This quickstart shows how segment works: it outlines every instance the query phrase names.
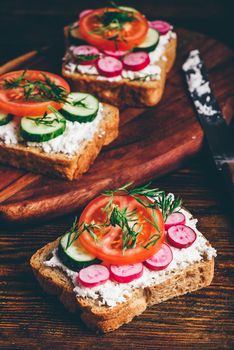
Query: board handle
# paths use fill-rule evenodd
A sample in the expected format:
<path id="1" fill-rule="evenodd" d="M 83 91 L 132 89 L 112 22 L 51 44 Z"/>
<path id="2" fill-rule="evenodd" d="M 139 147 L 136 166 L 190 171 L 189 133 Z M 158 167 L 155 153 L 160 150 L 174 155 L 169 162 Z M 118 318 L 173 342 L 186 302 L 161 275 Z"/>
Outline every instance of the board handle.
<path id="1" fill-rule="evenodd" d="M 33 50 L 27 53 L 17 57 L 0 66 L 0 75 L 4 74 L 8 72 L 16 69 L 21 65 L 26 62 L 39 55 L 43 52 L 48 49 L 48 46 L 44 47 L 43 47 L 37 50 Z"/>

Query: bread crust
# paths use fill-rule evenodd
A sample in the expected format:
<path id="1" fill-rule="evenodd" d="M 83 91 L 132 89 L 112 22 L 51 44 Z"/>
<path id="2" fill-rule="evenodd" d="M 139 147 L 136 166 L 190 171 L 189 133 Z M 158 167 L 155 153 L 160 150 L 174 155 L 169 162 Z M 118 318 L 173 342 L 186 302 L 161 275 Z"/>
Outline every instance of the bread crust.
<path id="1" fill-rule="evenodd" d="M 107 104 L 103 104 L 103 114 L 104 116 L 99 128 L 95 134 L 93 139 L 85 143 L 75 156 L 69 158 L 67 155 L 59 153 L 55 154 L 47 153 L 40 149 L 35 147 L 28 147 L 20 144 L 14 145 L 7 145 L 0 142 L 0 163 L 13 166 L 17 168 L 22 168 L 34 172 L 64 178 L 68 180 L 78 179 L 83 173 L 87 171 L 100 152 L 102 147 L 113 141 L 118 136 L 119 116 L 118 108 Z"/>
<path id="2" fill-rule="evenodd" d="M 161 69 L 161 76 L 160 80 L 148 81 L 130 81 L 127 79 L 121 79 L 121 81 L 116 81 L 98 80 L 95 75 L 77 73 L 79 72 L 72 73 L 65 70 L 65 63 L 62 67 L 62 75 L 69 81 L 74 91 L 80 91 L 93 93 L 102 100 L 122 108 L 129 106 L 134 107 L 152 106 L 157 104 L 163 95 L 167 73 L 170 71 L 174 63 L 176 56 L 177 38 L 172 38 L 166 47 L 163 57 L 165 55 L 167 59 L 165 62 L 162 58 L 157 64 Z M 65 41 L 67 41 L 68 31 L 68 27 L 64 27 Z"/>
<path id="3" fill-rule="evenodd" d="M 30 263 L 34 273 L 40 284 L 47 293 L 57 295 L 60 300 L 70 312 L 79 312 L 82 319 L 88 327 L 98 332 L 106 333 L 114 330 L 118 328 L 122 325 L 131 321 L 136 316 L 140 315 L 146 308 L 177 296 L 183 295 L 207 286 L 211 283 L 214 273 L 214 259 L 210 260 L 205 260 L 193 264 L 181 271 L 177 271 L 170 274 L 169 278 L 165 281 L 159 284 L 150 287 L 140 288 L 136 289 L 126 302 L 120 303 L 113 307 L 103 306 L 97 306 L 93 300 L 89 298 L 77 297 L 73 291 L 73 286 L 69 278 L 58 268 L 45 267 L 44 263 L 50 256 L 54 248 L 58 246 L 59 239 L 48 244 L 36 252 L 31 258 Z"/>

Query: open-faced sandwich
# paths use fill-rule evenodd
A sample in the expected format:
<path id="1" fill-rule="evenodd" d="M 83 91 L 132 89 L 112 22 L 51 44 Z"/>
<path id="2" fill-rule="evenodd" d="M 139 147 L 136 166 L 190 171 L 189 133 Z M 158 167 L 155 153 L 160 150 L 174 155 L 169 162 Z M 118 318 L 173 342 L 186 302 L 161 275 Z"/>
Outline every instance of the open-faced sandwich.
<path id="1" fill-rule="evenodd" d="M 170 70 L 175 60 L 177 38 L 172 26 L 168 23 L 163 21 L 147 21 L 144 15 L 135 9 L 127 7 L 118 6 L 83 11 L 79 16 L 79 20 L 64 29 L 67 49 L 64 58 L 62 73 L 71 83 L 74 90 L 94 93 L 104 101 L 121 107 L 128 106 L 138 107 L 147 106 L 152 106 L 158 103 L 163 93 L 167 74 Z"/>
<path id="2" fill-rule="evenodd" d="M 103 145 L 107 145 L 118 136 L 119 113 L 117 108 L 101 102 L 94 96 L 88 93 L 70 92 L 70 87 L 64 79 L 54 74 L 48 72 L 27 70 L 7 73 L 0 77 L 0 163 L 22 168 L 30 171 L 62 177 L 71 180 L 79 178 L 88 169 L 99 153 Z"/>
<path id="3" fill-rule="evenodd" d="M 71 229 L 55 241 L 48 244 L 36 252 L 31 259 L 31 266 L 40 284 L 46 292 L 57 295 L 68 310 L 81 313 L 81 319 L 92 329 L 103 332 L 113 331 L 122 325 L 129 322 L 136 316 L 142 313 L 147 307 L 177 296 L 196 290 L 209 285 L 213 279 L 215 250 L 198 230 L 196 226 L 197 220 L 185 209 L 181 205 L 181 200 L 158 189 L 152 189 L 147 185 L 135 188 L 128 185 L 116 190 L 106 192 L 89 203 Z"/>

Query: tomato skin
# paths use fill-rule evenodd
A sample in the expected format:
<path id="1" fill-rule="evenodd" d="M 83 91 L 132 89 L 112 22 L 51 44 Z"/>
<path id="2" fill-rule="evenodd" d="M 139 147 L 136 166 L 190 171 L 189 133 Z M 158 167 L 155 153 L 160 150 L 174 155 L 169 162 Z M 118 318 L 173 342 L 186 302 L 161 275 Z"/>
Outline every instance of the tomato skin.
<path id="1" fill-rule="evenodd" d="M 89 13 L 80 19 L 79 26 L 81 34 L 87 42 L 103 50 L 110 50 L 114 51 L 119 50 L 129 50 L 143 42 L 146 36 L 149 26 L 148 22 L 143 15 L 138 12 L 134 12 L 135 20 L 131 22 L 127 22 L 125 28 L 121 30 L 121 35 L 119 35 L 116 42 L 113 40 L 108 40 L 108 36 L 109 37 L 115 36 L 115 30 L 110 30 L 101 35 L 92 31 L 101 26 L 101 22 L 96 19 L 101 16 L 102 16 L 104 12 L 122 12 L 123 10 L 112 8 L 99 8 Z"/>
<path id="2" fill-rule="evenodd" d="M 155 209 L 155 213 L 157 218 L 157 221 L 160 232 L 159 232 L 149 223 L 145 220 L 143 223 L 144 227 L 141 240 L 135 248 L 126 249 L 123 254 L 122 248 L 121 231 L 120 226 L 110 226 L 105 234 L 95 231 L 96 235 L 101 234 L 101 235 L 96 242 L 91 235 L 86 231 L 81 234 L 79 238 L 81 244 L 91 253 L 106 263 L 111 264 L 119 265 L 132 264 L 144 261 L 152 256 L 160 249 L 161 245 L 164 241 L 165 237 L 164 220 L 161 212 L 159 209 Z M 88 204 L 82 213 L 79 220 L 79 225 L 83 222 L 90 224 L 91 222 L 100 223 L 104 222 L 106 218 L 106 214 L 102 210 L 111 198 L 103 195 L 96 198 Z M 128 207 L 129 211 L 136 209 L 139 216 L 143 218 L 145 216 L 151 219 L 151 211 L 140 204 L 133 198 L 129 196 L 115 196 L 113 203 L 121 208 Z M 158 232 L 161 237 L 154 246 L 150 246 L 148 249 L 141 247 L 145 245 L 150 237 Z M 120 240 L 120 243 L 118 247 L 112 243 Z"/>
<path id="3" fill-rule="evenodd" d="M 4 81 L 9 79 L 13 79 L 19 77 L 23 74 L 24 70 L 20 70 L 18 71 L 14 71 L 0 76 L 0 111 L 3 112 L 12 114 L 19 117 L 26 116 L 38 116 L 42 115 L 46 112 L 51 112 L 48 108 L 49 105 L 59 110 L 64 104 L 51 100 L 39 102 L 31 101 L 23 101 L 22 99 L 12 98 L 22 93 L 22 88 L 4 89 Z M 26 70 L 26 77 L 31 80 L 42 79 L 43 81 L 43 73 L 47 76 L 54 82 L 62 87 L 68 92 L 70 92 L 70 88 L 67 82 L 62 78 L 55 74 L 43 71 L 31 70 Z"/>

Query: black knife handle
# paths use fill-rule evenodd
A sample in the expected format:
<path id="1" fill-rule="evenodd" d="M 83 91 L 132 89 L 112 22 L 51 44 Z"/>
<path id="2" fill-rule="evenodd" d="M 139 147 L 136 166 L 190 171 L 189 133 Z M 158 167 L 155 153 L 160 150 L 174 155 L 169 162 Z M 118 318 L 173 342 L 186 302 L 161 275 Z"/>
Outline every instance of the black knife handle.
<path id="1" fill-rule="evenodd" d="M 234 206 L 234 160 L 226 160 L 225 163 L 223 163 L 221 170 L 221 172 L 227 185 L 228 193 L 230 196 L 233 204 Z"/>

